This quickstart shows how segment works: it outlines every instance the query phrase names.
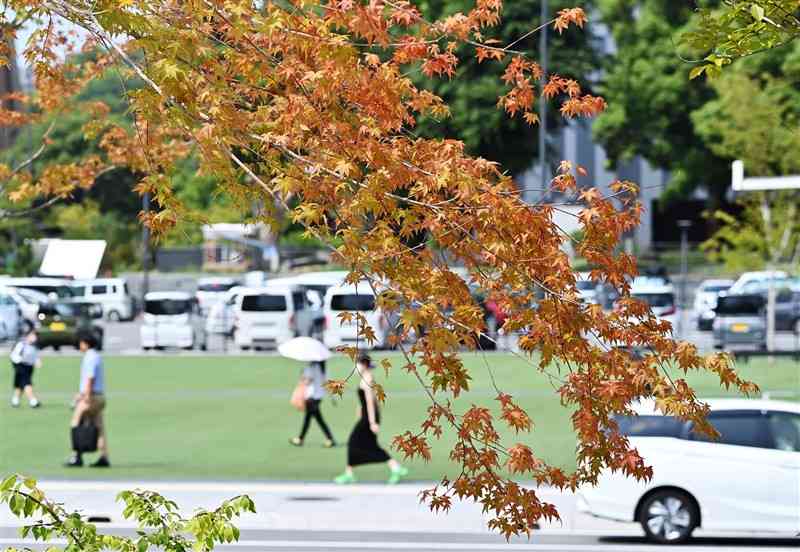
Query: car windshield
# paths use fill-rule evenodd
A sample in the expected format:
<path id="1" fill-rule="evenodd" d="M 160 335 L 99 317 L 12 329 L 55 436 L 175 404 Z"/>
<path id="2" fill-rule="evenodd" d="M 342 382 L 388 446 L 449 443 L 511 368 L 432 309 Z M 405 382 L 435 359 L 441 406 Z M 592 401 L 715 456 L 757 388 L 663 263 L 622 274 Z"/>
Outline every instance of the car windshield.
<path id="1" fill-rule="evenodd" d="M 156 300 L 147 300 L 145 303 L 145 312 L 154 315 L 178 315 L 190 312 L 192 307 L 191 301 L 187 299 L 160 299 Z"/>
<path id="2" fill-rule="evenodd" d="M 708 293 L 718 293 L 726 291 L 730 289 L 731 285 L 708 285 L 703 287 L 702 291 Z"/>
<path id="3" fill-rule="evenodd" d="M 77 305 L 61 303 L 57 303 L 53 304 L 49 304 L 41 305 L 38 313 L 47 316 L 76 317 L 80 313 Z"/>
<path id="4" fill-rule="evenodd" d="M 225 292 L 231 289 L 237 285 L 236 283 L 206 283 L 198 285 L 197 290 L 201 292 Z"/>
<path id="5" fill-rule="evenodd" d="M 764 305 L 764 299 L 758 295 L 730 295 L 718 299 L 717 305 L 715 312 L 721 315 L 759 315 Z"/>
<path id="6" fill-rule="evenodd" d="M 370 311 L 375 309 L 375 296 L 367 294 L 363 295 L 351 294 L 345 294 L 343 295 L 334 295 L 331 300 L 331 310 L 338 311 Z"/>
<path id="7" fill-rule="evenodd" d="M 652 308 L 664 308 L 673 306 L 675 302 L 674 294 L 670 293 L 635 293 L 631 295 L 636 299 L 643 301 L 648 304 Z"/>
<path id="8" fill-rule="evenodd" d="M 18 285 L 17 287 L 36 291 L 49 296 L 64 299 L 72 298 L 74 295 L 72 288 L 68 286 L 46 285 Z"/>
<path id="9" fill-rule="evenodd" d="M 281 295 L 274 295 L 261 294 L 257 295 L 247 295 L 242 298 L 242 311 L 251 312 L 278 312 L 287 310 L 287 305 L 285 296 Z"/>

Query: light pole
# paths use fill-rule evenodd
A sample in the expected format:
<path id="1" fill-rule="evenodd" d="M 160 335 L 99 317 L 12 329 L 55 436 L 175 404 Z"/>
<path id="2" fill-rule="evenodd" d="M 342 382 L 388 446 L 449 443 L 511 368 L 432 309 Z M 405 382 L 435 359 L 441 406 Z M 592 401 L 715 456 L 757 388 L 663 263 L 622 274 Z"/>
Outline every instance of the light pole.
<path id="1" fill-rule="evenodd" d="M 684 339 L 684 320 L 687 301 L 686 293 L 687 285 L 688 261 L 688 231 L 692 224 L 690 220 L 678 220 L 677 224 L 681 231 L 681 274 L 680 297 L 679 305 L 680 311 L 678 314 L 678 335 Z"/>
<path id="2" fill-rule="evenodd" d="M 547 189 L 549 180 L 546 168 L 546 152 L 547 114 L 547 102 L 544 95 L 540 93 L 539 110 L 539 162 L 541 173 L 541 188 L 543 194 Z M 548 20 L 548 0 L 541 0 L 541 21 L 542 29 L 540 33 L 540 64 L 542 72 L 543 86 L 547 81 L 548 49 L 547 45 L 548 31 L 546 23 Z"/>

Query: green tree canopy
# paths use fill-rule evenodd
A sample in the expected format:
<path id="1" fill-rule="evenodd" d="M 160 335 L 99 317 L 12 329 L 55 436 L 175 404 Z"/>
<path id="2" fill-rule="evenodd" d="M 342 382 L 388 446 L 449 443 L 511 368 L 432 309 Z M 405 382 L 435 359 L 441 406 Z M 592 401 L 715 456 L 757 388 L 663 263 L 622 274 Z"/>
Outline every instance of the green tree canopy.
<path id="1" fill-rule="evenodd" d="M 500 76 L 504 68 L 498 63 L 479 63 L 475 57 L 462 56 L 455 76 L 448 80 L 424 78 L 420 73 L 416 80 L 442 97 L 451 108 L 451 116 L 442 120 L 423 119 L 417 129 L 423 136 L 440 136 L 462 140 L 470 153 L 499 163 L 512 174 L 517 174 L 529 168 L 538 154 L 537 127 L 527 124 L 520 116 L 510 118 L 497 108 L 496 98 L 504 93 Z M 591 89 L 589 79 L 599 64 L 599 51 L 593 47 L 593 37 L 590 26 L 582 32 L 573 30 L 558 34 L 550 30 L 548 36 L 549 72 L 579 80 L 584 87 Z M 495 31 L 501 43 L 510 44 L 526 34 L 539 23 L 541 5 L 540 0 L 519 0 L 504 5 L 502 22 Z M 426 0 L 419 5 L 428 18 L 435 19 L 466 9 L 474 3 L 470 0 Z M 539 37 L 538 32 L 515 45 L 513 49 L 523 51 L 533 60 L 539 60 Z M 548 115 L 548 129 L 560 128 L 565 121 L 550 104 Z M 550 0 L 549 5 L 551 17 L 560 9 L 571 7 L 576 3 L 568 0 Z M 594 2 L 581 2 L 583 8 L 589 10 Z"/>

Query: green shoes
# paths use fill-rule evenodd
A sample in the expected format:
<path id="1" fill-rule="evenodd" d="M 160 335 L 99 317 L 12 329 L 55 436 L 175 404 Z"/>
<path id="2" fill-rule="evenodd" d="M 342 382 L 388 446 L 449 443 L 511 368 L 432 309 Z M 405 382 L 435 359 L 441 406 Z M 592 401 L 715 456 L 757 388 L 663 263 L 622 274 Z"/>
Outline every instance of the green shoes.
<path id="1" fill-rule="evenodd" d="M 387 483 L 393 485 L 399 483 L 401 479 L 405 477 L 409 474 L 409 470 L 403 466 L 399 466 L 396 470 L 392 470 L 389 478 Z"/>
<path id="2" fill-rule="evenodd" d="M 337 484 L 342 485 L 352 484 L 356 482 L 355 474 L 346 472 L 334 478 L 334 482 Z"/>

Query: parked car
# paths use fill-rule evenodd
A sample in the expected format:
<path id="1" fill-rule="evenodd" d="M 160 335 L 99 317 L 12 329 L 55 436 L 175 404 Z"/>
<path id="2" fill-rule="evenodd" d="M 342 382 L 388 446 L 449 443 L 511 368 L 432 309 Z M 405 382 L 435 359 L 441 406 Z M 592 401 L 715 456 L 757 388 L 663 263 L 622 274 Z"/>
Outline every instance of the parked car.
<path id="1" fill-rule="evenodd" d="M 55 350 L 59 350 L 63 345 L 78 348 L 79 344 L 78 337 L 83 332 L 89 332 L 95 337 L 99 349 L 103 348 L 104 329 L 94 321 L 102 317 L 102 312 L 97 306 L 61 301 L 62 302 L 45 303 L 39 306 L 36 327 L 38 337 L 37 346 L 41 348 L 51 347 Z"/>
<path id="2" fill-rule="evenodd" d="M 698 330 L 705 331 L 711 331 L 715 314 L 714 311 L 720 293 L 728 291 L 734 283 L 734 280 L 724 279 L 713 279 L 711 280 L 703 280 L 695 293 L 693 308 L 694 315 L 697 319 L 697 324 Z"/>
<path id="3" fill-rule="evenodd" d="M 33 327 L 36 323 L 40 305 L 50 302 L 46 294 L 33 290 L 22 288 L 9 287 L 5 288 L 8 293 L 17 304 L 21 312 L 23 319 L 22 324 L 24 329 Z"/>
<path id="4" fill-rule="evenodd" d="M 783 330 L 792 331 L 800 336 L 800 287 L 784 288 L 778 291 L 776 295 L 775 312 L 775 326 L 777 330 Z"/>
<path id="5" fill-rule="evenodd" d="M 0 339 L 15 339 L 20 333 L 23 327 L 24 318 L 21 310 L 17 303 L 14 299 L 10 290 L 0 288 Z"/>
<path id="6" fill-rule="evenodd" d="M 152 292 L 145 295 L 144 306 L 143 324 L 140 328 L 141 347 L 145 350 L 156 348 L 176 347 L 188 350 L 195 348 L 206 350 L 207 346 L 207 338 L 204 322 L 195 298 L 191 294 L 184 292 Z"/>
<path id="7" fill-rule="evenodd" d="M 196 298 L 199 306 L 202 313 L 208 313 L 211 307 L 225 298 L 227 293 L 230 289 L 239 285 L 239 283 L 236 279 L 227 277 L 216 277 L 212 278 L 205 278 L 199 279 L 197 283 Z"/>
<path id="8" fill-rule="evenodd" d="M 789 282 L 789 278 L 786 272 L 782 271 L 758 271 L 754 272 L 745 272 L 738 278 L 728 291 L 729 295 L 740 294 L 748 294 L 763 293 L 767 292 L 771 282 L 773 286 L 782 287 Z"/>
<path id="9" fill-rule="evenodd" d="M 227 291 L 224 296 L 210 307 L 207 314 L 205 325 L 206 332 L 210 334 L 217 334 L 231 336 L 233 335 L 235 320 L 235 315 L 234 310 L 238 293 L 249 288 L 241 286 L 235 286 Z"/>
<path id="10" fill-rule="evenodd" d="M 674 289 L 672 285 L 660 283 L 651 279 L 645 280 L 636 279 L 631 288 L 631 297 L 647 303 L 654 315 L 661 321 L 669 321 L 674 329 L 676 327 L 677 319 L 677 312 Z"/>
<path id="11" fill-rule="evenodd" d="M 270 287 L 256 288 L 242 288 L 236 295 L 234 306 L 234 326 L 233 335 L 235 344 L 243 350 L 269 348 L 276 348 L 282 343 L 300 334 L 297 324 L 306 309 L 305 295 L 301 288 L 275 285 Z"/>
<path id="12" fill-rule="evenodd" d="M 71 285 L 73 280 L 68 279 L 45 277 L 2 277 L 0 280 L 0 286 L 20 288 L 21 289 L 29 289 L 46 294 L 51 302 L 70 299 L 74 296 Z"/>
<path id="13" fill-rule="evenodd" d="M 639 482 L 620 473 L 602 472 L 596 486 L 581 488 L 578 497 L 579 510 L 601 518 L 640 523 L 648 539 L 660 543 L 680 543 L 689 539 L 695 529 L 760 533 L 783 532 L 796 535 L 800 528 L 800 403 L 764 400 L 719 399 L 707 401 L 711 408 L 708 420 L 720 435 L 719 440 L 713 440 L 693 430 L 692 424 L 670 416 L 664 416 L 654 410 L 652 401 L 634 407 L 638 417 L 616 416 L 619 429 L 653 469 L 653 479 Z"/>
<path id="14" fill-rule="evenodd" d="M 392 324 L 376 304 L 376 298 L 372 289 L 368 284 L 348 285 L 331 287 L 326 293 L 324 310 L 326 324 L 325 328 L 324 341 L 327 346 L 332 348 L 344 345 L 355 345 L 357 342 L 359 347 L 364 349 L 388 347 Z M 363 336 L 358 335 L 359 328 L 355 316 L 349 321 L 342 320 L 339 316 L 343 312 L 358 313 L 363 315 L 375 334 L 376 340 L 371 344 L 366 341 Z"/>
<path id="15" fill-rule="evenodd" d="M 747 294 L 738 295 L 722 294 L 718 299 L 713 326 L 713 346 L 718 349 L 740 348 L 745 347 L 766 350 L 767 346 L 766 335 L 766 301 L 762 295 L 754 294 Z"/>
<path id="16" fill-rule="evenodd" d="M 74 281 L 72 285 L 73 295 L 73 302 L 96 304 L 101 306 L 103 317 L 110 321 L 132 320 L 135 315 L 134 300 L 129 292 L 127 282 L 120 278 L 106 278 L 100 279 Z"/>

